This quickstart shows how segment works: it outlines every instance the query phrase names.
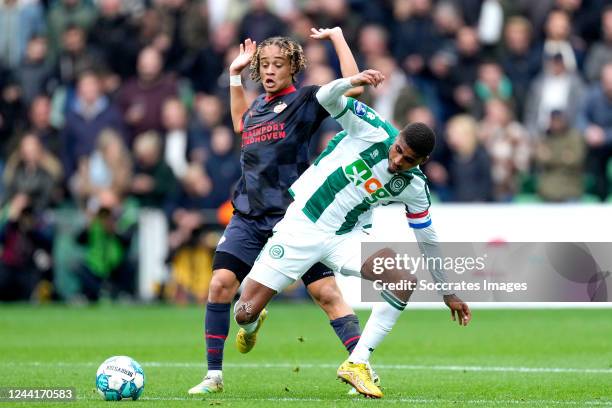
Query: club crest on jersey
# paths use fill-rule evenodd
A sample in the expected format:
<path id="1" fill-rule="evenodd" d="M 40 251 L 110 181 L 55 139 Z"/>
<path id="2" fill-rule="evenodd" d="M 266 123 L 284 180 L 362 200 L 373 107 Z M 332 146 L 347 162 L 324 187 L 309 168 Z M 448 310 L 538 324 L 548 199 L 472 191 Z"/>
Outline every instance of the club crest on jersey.
<path id="1" fill-rule="evenodd" d="M 396 175 L 389 181 L 388 185 L 388 189 L 395 195 L 399 194 L 399 193 L 405 189 L 409 182 L 406 177 L 400 175 Z"/>
<path id="2" fill-rule="evenodd" d="M 284 255 L 284 248 L 280 245 L 274 245 L 270 247 L 269 251 L 269 255 L 274 259 L 279 259 L 283 257 Z"/>
<path id="3" fill-rule="evenodd" d="M 359 117 L 363 117 L 367 112 L 367 108 L 365 104 L 357 100 L 355 100 L 354 103 L 354 110 L 355 114 Z"/>
<path id="4" fill-rule="evenodd" d="M 273 111 L 278 114 L 279 113 L 280 113 L 286 109 L 287 105 L 285 102 L 281 102 L 274 106 Z"/>

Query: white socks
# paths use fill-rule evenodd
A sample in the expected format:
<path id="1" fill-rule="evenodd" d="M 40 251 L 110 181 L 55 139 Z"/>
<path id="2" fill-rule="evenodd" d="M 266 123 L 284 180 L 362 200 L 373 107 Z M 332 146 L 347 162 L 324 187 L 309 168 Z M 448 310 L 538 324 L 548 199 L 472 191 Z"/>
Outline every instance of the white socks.
<path id="1" fill-rule="evenodd" d="M 215 377 L 222 378 L 222 370 L 208 370 L 206 377 Z"/>
<path id="2" fill-rule="evenodd" d="M 254 332 L 257 327 L 259 320 L 259 315 L 256 320 L 251 323 L 243 324 L 245 325 L 239 324 L 237 325 L 242 328 L 247 332 L 245 333 L 250 334 Z"/>
<path id="3" fill-rule="evenodd" d="M 375 304 L 369 318 L 358 342 L 349 357 L 349 361 L 356 363 L 364 363 L 368 362 L 371 354 L 378 346 L 391 330 L 405 307 L 405 303 L 398 304 L 399 299 L 392 295 L 391 302 L 383 295 L 386 301 Z M 397 306 L 403 306 L 401 309 Z M 386 291 L 385 295 L 389 294 Z"/>

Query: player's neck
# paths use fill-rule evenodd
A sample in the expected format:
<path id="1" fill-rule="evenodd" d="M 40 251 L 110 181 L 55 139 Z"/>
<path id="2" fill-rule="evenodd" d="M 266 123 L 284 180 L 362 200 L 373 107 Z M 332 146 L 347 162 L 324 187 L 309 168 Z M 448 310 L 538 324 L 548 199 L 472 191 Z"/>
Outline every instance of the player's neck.
<path id="1" fill-rule="evenodd" d="M 265 98 L 266 102 L 268 102 L 280 96 L 286 95 L 290 93 L 295 92 L 296 90 L 295 86 L 291 83 L 290 85 L 283 89 L 274 93 L 266 93 L 266 97 Z"/>

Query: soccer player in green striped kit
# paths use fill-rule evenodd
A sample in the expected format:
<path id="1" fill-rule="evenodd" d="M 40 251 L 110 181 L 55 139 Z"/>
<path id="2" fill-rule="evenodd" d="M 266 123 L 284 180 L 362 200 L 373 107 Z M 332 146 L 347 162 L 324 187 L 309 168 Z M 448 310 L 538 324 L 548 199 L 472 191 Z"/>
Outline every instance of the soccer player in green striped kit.
<path id="1" fill-rule="evenodd" d="M 379 251 L 362 263 L 359 254 L 365 228 L 371 224 L 372 209 L 379 204 L 398 202 L 405 204 L 408 221 L 415 234 L 421 250 L 427 257 L 441 257 L 429 212 L 430 200 L 425 178 L 418 166 L 427 159 L 435 144 L 435 134 L 423 123 L 411 123 L 399 132 L 366 104 L 343 95 L 351 88 L 366 85 L 376 86 L 385 79 L 379 71 L 367 70 L 348 78 L 339 79 L 320 88 L 316 95 L 319 102 L 345 129 L 331 140 L 327 148 L 291 187 L 290 192 L 294 199 L 283 219 L 274 227 L 274 234 L 268 241 L 247 277 L 241 296 L 235 307 L 235 319 L 241 327 L 236 339 L 239 350 L 248 351 L 254 346 L 257 334 L 263 321 L 260 314 L 272 297 L 297 280 L 316 262 L 322 262 L 336 272 L 386 284 L 405 282 L 416 282 L 416 278 L 407 271 L 396 268 L 387 269 L 383 274 L 373 274 L 373 258 L 386 257 L 392 258 L 396 255 L 390 248 Z M 372 380 L 368 362 L 371 353 L 391 329 L 404 309 L 413 291 L 406 285 L 397 285 L 381 292 L 381 302 L 375 304 L 358 344 L 349 357 L 338 369 L 338 377 L 348 383 L 365 396 L 379 398 L 384 394 Z M 442 292 L 444 301 L 450 309 L 453 321 L 457 315 L 460 325 L 467 325 L 471 318 L 470 308 L 452 292 Z M 429 271 L 437 283 L 447 282 L 445 270 L 433 268 Z"/>

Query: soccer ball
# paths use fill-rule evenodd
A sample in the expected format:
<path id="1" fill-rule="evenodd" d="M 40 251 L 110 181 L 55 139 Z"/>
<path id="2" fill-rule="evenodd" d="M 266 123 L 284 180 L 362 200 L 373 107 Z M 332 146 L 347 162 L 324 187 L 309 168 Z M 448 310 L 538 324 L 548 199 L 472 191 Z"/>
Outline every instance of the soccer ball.
<path id="1" fill-rule="evenodd" d="M 144 390 L 145 378 L 143 370 L 139 363 L 127 356 L 115 356 L 109 358 L 102 363 L 98 369 L 96 375 L 96 387 L 98 392 L 105 400 L 109 401 L 113 400 L 115 401 L 130 398 L 134 400 L 138 399 Z"/>

